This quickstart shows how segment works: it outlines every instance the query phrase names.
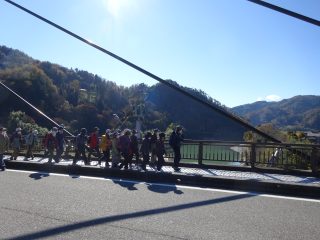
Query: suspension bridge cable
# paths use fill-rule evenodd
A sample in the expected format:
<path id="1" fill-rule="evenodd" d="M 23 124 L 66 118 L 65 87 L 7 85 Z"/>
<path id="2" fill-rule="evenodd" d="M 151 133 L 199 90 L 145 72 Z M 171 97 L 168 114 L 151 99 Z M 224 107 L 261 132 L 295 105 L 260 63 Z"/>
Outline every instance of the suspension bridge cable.
<path id="1" fill-rule="evenodd" d="M 43 116 L 57 126 L 61 126 L 60 125 L 44 113 L 29 102 L 25 99 L 22 97 L 17 93 L 6 85 L 0 80 L 0 85 L 6 89 L 14 95 L 24 102 L 33 109 L 41 115 Z M 70 136 L 75 137 L 74 135 L 65 129 L 63 130 L 68 133 Z"/>
<path id="2" fill-rule="evenodd" d="M 37 14 L 14 2 L 10 0 L 3 0 L 18 8 L 45 22 L 50 25 L 58 29 L 79 40 L 89 45 L 110 56 L 118 60 L 131 67 L 144 74 L 165 85 L 190 98 L 204 105 L 212 110 L 221 114 L 226 117 L 231 119 L 236 122 L 250 130 L 257 133 L 265 138 L 270 140 L 274 142 L 281 143 L 281 141 L 263 132 L 234 114 L 232 114 L 224 109 L 213 105 L 199 98 L 184 90 L 179 87 L 174 85 L 163 79 L 140 67 L 117 55 L 101 47 L 70 31 L 47 19 Z"/>
<path id="3" fill-rule="evenodd" d="M 262 6 L 279 12 L 290 16 L 306 22 L 313 24 L 317 26 L 320 26 L 320 21 L 303 15 L 297 13 L 280 7 L 260 0 L 248 0 L 248 1 Z"/>

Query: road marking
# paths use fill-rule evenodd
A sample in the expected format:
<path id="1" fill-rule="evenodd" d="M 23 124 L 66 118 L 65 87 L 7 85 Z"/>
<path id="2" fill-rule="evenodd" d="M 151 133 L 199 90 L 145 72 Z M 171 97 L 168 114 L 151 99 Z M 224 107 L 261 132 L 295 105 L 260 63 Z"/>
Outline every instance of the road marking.
<path id="1" fill-rule="evenodd" d="M 118 182 L 133 183 L 139 185 L 150 185 L 168 187 L 172 188 L 175 187 L 183 189 L 187 189 L 205 191 L 218 192 L 225 193 L 229 193 L 243 195 L 241 194 L 261 197 L 274 198 L 278 199 L 293 200 L 300 201 L 313 202 L 320 203 L 320 200 L 316 199 L 312 199 L 306 198 L 282 196 L 279 195 L 265 194 L 253 192 L 236 191 L 232 190 L 226 190 L 211 188 L 207 188 L 179 185 L 159 183 L 151 183 L 139 181 L 129 180 L 117 178 L 107 178 L 99 177 L 85 176 L 77 175 L 69 174 L 71 175 L 65 174 L 53 173 L 33 171 L 7 169 L 6 171 L 14 172 L 31 173 L 45 174 L 46 175 L 53 176 L 72 177 L 76 179 L 87 179 L 100 180 L 114 182 L 114 181 Z"/>

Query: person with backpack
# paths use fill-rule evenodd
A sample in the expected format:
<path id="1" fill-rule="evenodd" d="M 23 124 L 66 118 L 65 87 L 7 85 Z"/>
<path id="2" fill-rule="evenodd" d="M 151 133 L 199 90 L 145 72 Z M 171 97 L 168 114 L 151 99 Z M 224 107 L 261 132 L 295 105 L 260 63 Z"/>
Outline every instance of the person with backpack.
<path id="1" fill-rule="evenodd" d="M 174 163 L 173 167 L 175 171 L 180 171 L 179 165 L 181 158 L 181 154 L 180 150 L 181 146 L 181 142 L 185 139 L 184 138 L 181 126 L 177 126 L 175 130 L 172 133 L 169 140 L 169 144 L 173 150 L 174 152 Z"/>
<path id="2" fill-rule="evenodd" d="M 140 152 L 143 158 L 142 166 L 141 166 L 144 171 L 146 171 L 146 165 L 149 164 L 150 157 L 151 143 L 151 132 L 147 132 L 145 135 L 140 148 Z"/>
<path id="3" fill-rule="evenodd" d="M 13 152 L 11 156 L 10 160 L 16 160 L 18 156 L 23 142 L 22 137 L 21 129 L 19 126 L 15 131 L 13 135 L 12 135 L 10 139 L 11 145 L 13 149 Z"/>
<path id="4" fill-rule="evenodd" d="M 105 167 L 107 167 L 109 166 L 108 162 L 110 161 L 110 152 L 112 145 L 111 139 L 109 133 L 110 135 L 110 129 L 107 129 L 104 135 L 102 135 L 100 144 L 100 148 L 103 154 L 99 159 L 98 164 L 100 167 L 101 165 L 102 160 L 105 160 L 106 162 Z"/>
<path id="5" fill-rule="evenodd" d="M 101 156 L 101 154 L 99 148 L 99 136 L 98 138 L 99 132 L 99 128 L 97 127 L 95 127 L 94 130 L 89 137 L 88 142 L 89 147 L 88 152 L 89 150 L 88 158 L 88 162 L 90 166 L 91 156 L 94 153 L 92 152 L 96 152 L 96 156 L 99 160 Z"/>
<path id="6" fill-rule="evenodd" d="M 85 165 L 89 165 L 89 163 L 86 156 L 86 150 L 87 146 L 86 146 L 88 139 L 87 132 L 86 128 L 82 128 L 80 132 L 76 137 L 75 144 L 75 155 L 73 161 L 73 165 L 76 165 L 77 162 L 81 156 L 83 156 L 82 157 L 84 161 Z"/>
<path id="7" fill-rule="evenodd" d="M 5 163 L 3 159 L 4 154 L 9 148 L 9 142 L 10 144 L 9 138 L 6 132 L 6 128 L 1 127 L 0 130 L 0 169 L 3 171 L 5 171 L 6 167 Z"/>
<path id="8" fill-rule="evenodd" d="M 45 142 L 45 148 L 47 149 L 48 153 L 48 163 L 51 164 L 54 156 L 54 150 L 55 150 L 57 146 L 57 142 L 56 135 L 58 131 L 57 127 L 53 127 L 51 131 L 49 131 L 46 137 Z"/>
<path id="9" fill-rule="evenodd" d="M 38 143 L 38 131 L 36 130 L 31 130 L 27 136 L 26 135 L 25 141 L 26 139 L 27 150 L 25 159 L 27 160 L 27 159 L 31 157 L 33 159 L 34 159 L 33 150 L 34 146 Z"/>
<path id="10" fill-rule="evenodd" d="M 157 164 L 157 170 L 160 171 L 161 171 L 162 167 L 164 164 L 164 156 L 162 155 L 166 154 L 164 142 L 165 140 L 165 132 L 164 134 L 163 132 L 159 134 L 159 138 L 156 143 L 156 154 L 158 159 Z"/>

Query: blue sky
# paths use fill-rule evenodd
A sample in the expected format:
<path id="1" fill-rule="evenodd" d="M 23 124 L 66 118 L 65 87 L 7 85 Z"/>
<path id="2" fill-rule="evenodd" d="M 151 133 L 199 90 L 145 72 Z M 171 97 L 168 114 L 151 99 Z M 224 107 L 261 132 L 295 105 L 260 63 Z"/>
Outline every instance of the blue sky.
<path id="1" fill-rule="evenodd" d="M 171 79 L 184 86 L 200 89 L 226 106 L 231 107 L 264 99 L 273 100 L 285 99 L 297 95 L 320 95 L 320 78 L 320 28 L 244 0 L 54 0 L 16 0 L 15 2 L 35 12 L 147 70 L 164 79 Z M 70 68 L 76 68 L 90 72 L 125 86 L 143 82 L 148 85 L 154 85 L 156 81 L 119 62 L 16 8 L 4 1 L 0 1 L 0 44 L 22 51 L 36 59 L 52 62 Z M 320 0 L 267 0 L 269 2 L 316 19 L 320 20 Z"/>

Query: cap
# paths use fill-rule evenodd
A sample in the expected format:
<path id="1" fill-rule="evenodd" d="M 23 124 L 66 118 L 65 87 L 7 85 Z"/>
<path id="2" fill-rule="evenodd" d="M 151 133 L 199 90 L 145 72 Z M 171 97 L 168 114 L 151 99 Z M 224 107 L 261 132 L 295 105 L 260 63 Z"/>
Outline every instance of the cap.
<path id="1" fill-rule="evenodd" d="M 17 129 L 16 127 L 16 130 L 17 132 L 22 130 L 21 129 L 19 126 Z"/>
<path id="2" fill-rule="evenodd" d="M 94 127 L 94 131 L 99 131 L 99 128 L 98 127 Z"/>
<path id="3" fill-rule="evenodd" d="M 58 128 L 57 127 L 53 127 L 52 130 L 53 131 L 58 131 Z"/>

